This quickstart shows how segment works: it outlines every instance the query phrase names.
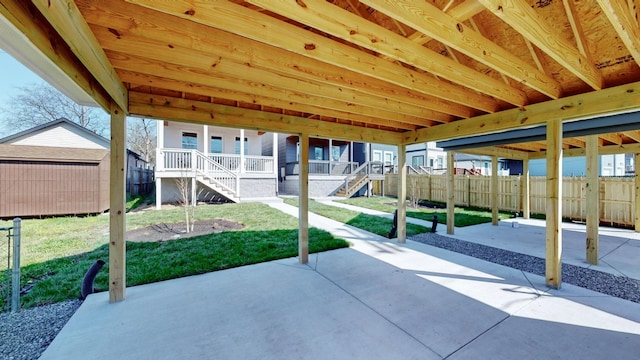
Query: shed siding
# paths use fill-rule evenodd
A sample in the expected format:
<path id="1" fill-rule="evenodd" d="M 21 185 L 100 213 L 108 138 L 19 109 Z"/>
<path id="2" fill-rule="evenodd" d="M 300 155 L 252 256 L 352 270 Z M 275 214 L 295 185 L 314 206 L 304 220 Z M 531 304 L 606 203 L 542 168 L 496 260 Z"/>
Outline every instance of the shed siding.
<path id="1" fill-rule="evenodd" d="M 22 162 L 8 161 L 0 161 L 0 213 L 0 217 L 7 218 L 18 216 L 24 217 L 75 214 L 98 213 L 108 209 L 108 189 L 101 188 L 108 179 L 108 164 L 106 172 L 104 163 L 75 163 L 26 161 Z M 103 174 L 107 174 L 105 181 Z"/>

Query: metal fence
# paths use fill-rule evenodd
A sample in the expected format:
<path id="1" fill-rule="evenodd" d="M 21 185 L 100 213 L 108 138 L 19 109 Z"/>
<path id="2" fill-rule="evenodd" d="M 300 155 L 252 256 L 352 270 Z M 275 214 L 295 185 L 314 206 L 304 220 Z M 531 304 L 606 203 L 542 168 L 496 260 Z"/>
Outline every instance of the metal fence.
<path id="1" fill-rule="evenodd" d="M 12 312 L 17 312 L 20 308 L 20 253 L 21 231 L 21 219 L 17 218 L 13 220 L 13 226 L 9 227 L 0 227 L 0 234 L 5 234 L 7 239 L 0 239 L 0 247 L 2 264 L 6 263 L 6 268 L 1 275 L 2 281 L 0 281 L 0 292 L 1 296 L 0 305 L 0 310 L 7 311 L 11 309 Z M 6 250 L 4 247 L 6 244 Z"/>

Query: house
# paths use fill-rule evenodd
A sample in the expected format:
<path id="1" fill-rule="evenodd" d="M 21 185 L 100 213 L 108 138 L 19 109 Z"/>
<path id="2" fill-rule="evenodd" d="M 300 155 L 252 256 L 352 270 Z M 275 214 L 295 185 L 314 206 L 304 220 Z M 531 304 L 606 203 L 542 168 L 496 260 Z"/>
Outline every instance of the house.
<path id="1" fill-rule="evenodd" d="M 426 142 L 422 143 L 407 145 L 406 149 L 407 163 L 411 168 L 413 173 L 424 174 L 442 174 L 446 169 L 446 152 L 441 148 L 437 147 L 436 142 Z"/>
<path id="2" fill-rule="evenodd" d="M 608 154 L 599 156 L 599 161 L 598 172 L 599 176 L 623 176 L 627 175 L 627 170 L 632 162 L 628 160 L 633 158 L 630 153 L 628 157 L 626 154 Z M 586 159 L 583 155 L 579 157 L 567 157 L 562 159 L 562 175 L 567 177 L 574 176 L 586 176 Z M 530 161 L 529 168 L 531 176 L 546 176 L 546 159 L 535 159 Z"/>
<path id="3" fill-rule="evenodd" d="M 17 133 L 0 139 L 0 191 L 2 202 L 0 213 L 0 218 L 62 215 L 75 214 L 100 213 L 109 209 L 109 140 L 67 119 L 62 118 Z M 137 182 L 135 169 L 144 169 L 147 165 L 136 153 L 127 150 L 127 189 L 152 191 L 151 187 Z"/>
<path id="4" fill-rule="evenodd" d="M 187 181 L 191 189 L 187 191 L 190 197 L 196 196 L 197 201 L 210 202 L 237 202 L 276 196 L 278 175 L 276 166 L 278 157 L 277 134 L 248 130 L 165 121 L 159 121 L 157 128 L 157 148 L 155 173 L 156 191 L 156 204 L 158 208 L 164 203 L 174 203 L 183 201 L 182 196 L 183 181 Z"/>
<path id="5" fill-rule="evenodd" d="M 397 146 L 320 138 L 309 138 L 309 196 L 316 197 L 365 195 L 371 191 L 372 182 L 379 181 L 384 181 L 384 174 L 397 172 Z M 299 172 L 300 152 L 298 135 L 280 134 L 278 138 L 278 157 L 279 177 L 278 190 L 280 194 L 299 195 Z"/>
<path id="6" fill-rule="evenodd" d="M 155 170 L 156 188 L 156 205 L 181 202 L 185 186 L 180 179 L 186 179 L 189 183 L 188 195 L 202 202 L 237 202 L 274 197 L 279 194 L 299 195 L 299 169 L 300 151 L 298 135 L 270 133 L 249 130 L 187 124 L 161 120 L 157 129 L 157 165 Z M 318 138 L 311 138 L 309 142 L 309 189 L 311 196 L 320 197 L 335 195 L 349 196 L 368 193 L 372 181 L 383 181 L 385 173 L 394 172 L 397 166 L 397 147 L 386 145 Z"/>

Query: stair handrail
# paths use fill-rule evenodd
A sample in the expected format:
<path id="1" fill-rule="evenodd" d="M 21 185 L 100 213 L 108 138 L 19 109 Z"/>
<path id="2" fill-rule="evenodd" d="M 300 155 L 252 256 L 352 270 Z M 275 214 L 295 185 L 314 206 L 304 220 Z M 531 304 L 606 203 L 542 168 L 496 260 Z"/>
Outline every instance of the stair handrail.
<path id="1" fill-rule="evenodd" d="M 193 162 L 195 163 L 194 170 L 198 173 L 206 177 L 237 196 L 239 193 L 239 186 L 238 175 L 223 166 L 212 160 L 207 156 L 196 150 L 192 150 L 196 161 Z M 228 178 L 231 179 L 231 184 L 235 185 L 233 189 L 223 181 L 219 180 L 222 178 L 224 179 Z M 227 176 L 219 176 L 213 174 L 219 174 L 221 173 Z"/>
<path id="2" fill-rule="evenodd" d="M 357 178 L 364 173 L 366 179 L 370 172 L 369 162 L 364 162 L 364 163 L 357 167 L 350 175 L 345 178 L 345 193 L 349 198 L 349 187 L 350 189 L 349 183 L 353 180 Z"/>

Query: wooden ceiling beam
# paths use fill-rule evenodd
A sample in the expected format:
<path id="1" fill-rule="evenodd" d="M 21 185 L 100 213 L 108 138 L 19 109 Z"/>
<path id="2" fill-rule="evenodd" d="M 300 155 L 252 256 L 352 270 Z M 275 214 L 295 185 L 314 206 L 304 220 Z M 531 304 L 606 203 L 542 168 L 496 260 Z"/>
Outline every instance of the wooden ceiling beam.
<path id="1" fill-rule="evenodd" d="M 295 111 L 304 113 L 315 114 L 347 120 L 356 121 L 389 128 L 394 128 L 406 130 L 416 130 L 418 126 L 402 122 L 379 118 L 369 115 L 364 115 L 331 109 L 309 104 L 299 103 L 289 100 L 243 92 L 228 90 L 184 81 L 185 78 L 175 79 L 170 74 L 164 73 L 162 77 L 146 74 L 136 73 L 131 71 L 116 69 L 122 80 L 133 85 L 144 85 L 156 88 L 170 89 L 183 92 L 229 100 L 241 101 L 247 103 Z"/>
<path id="2" fill-rule="evenodd" d="M 475 0 L 465 0 L 452 8 L 446 7 L 442 10 L 447 14 L 461 22 L 463 22 L 471 18 L 481 12 L 486 10 L 482 5 Z M 420 32 L 421 31 L 416 31 L 407 38 L 421 45 L 423 45 L 432 40 L 432 38 L 427 35 Z"/>
<path id="3" fill-rule="evenodd" d="M 72 52 L 64 41 L 51 27 L 47 20 L 28 2 L 17 0 L 0 0 L 0 15 L 6 19 L 19 31 L 50 61 L 57 65 L 62 72 L 100 105 L 105 111 L 109 111 L 111 104 L 110 97 L 102 87 Z"/>
<path id="4" fill-rule="evenodd" d="M 578 49 L 582 55 L 586 57 L 592 63 L 591 57 L 588 51 L 588 45 L 587 47 L 585 36 L 583 32 L 582 26 L 577 16 L 574 0 L 562 0 L 563 5 L 573 33 Z"/>
<path id="5" fill-rule="evenodd" d="M 628 131 L 623 134 L 628 137 L 634 141 L 640 143 L 640 130 L 636 130 L 632 131 Z"/>
<path id="6" fill-rule="evenodd" d="M 640 110 L 640 82 L 636 82 L 606 89 L 530 105 L 522 108 L 506 110 L 498 113 L 483 115 L 468 119 L 459 120 L 446 124 L 438 125 L 428 129 L 422 129 L 404 134 L 404 140 L 406 144 L 450 139 L 483 134 L 544 124 L 548 120 L 569 120 L 584 117 L 594 117 L 629 110 Z"/>
<path id="7" fill-rule="evenodd" d="M 125 1 L 223 30 L 233 29 L 236 34 L 299 54 L 388 82 L 423 94 L 429 95 L 488 112 L 495 112 L 498 108 L 497 102 L 489 97 L 443 81 L 436 81 L 429 75 L 414 71 L 354 48 L 283 22 L 269 16 L 227 1 L 181 0 L 159 2 L 154 0 L 127 0 Z"/>
<path id="8" fill-rule="evenodd" d="M 570 145 L 574 147 L 585 148 L 586 146 L 586 141 L 582 139 L 578 138 L 563 138 L 563 143 L 566 144 Z"/>
<path id="9" fill-rule="evenodd" d="M 110 36 L 137 36 L 158 41 L 167 46 L 180 46 L 218 56 L 265 70 L 271 70 L 294 77 L 316 81 L 342 88 L 355 90 L 371 95 L 431 110 L 464 118 L 472 117 L 475 113 L 471 108 L 429 96 L 413 92 L 405 88 L 374 78 L 343 69 L 326 63 L 265 44 L 259 43 L 231 33 L 189 21 L 177 19 L 173 16 L 157 12 L 138 6 L 111 0 L 103 0 L 96 2 L 89 0 L 77 0 L 78 6 L 89 23 L 110 29 Z M 132 13 L 136 13 L 135 20 L 131 18 Z M 130 24 L 135 21 L 135 27 Z"/>
<path id="10" fill-rule="evenodd" d="M 613 144 L 620 145 L 623 143 L 623 138 L 621 134 L 617 133 L 608 133 L 604 134 L 598 134 L 598 137 L 609 142 Z"/>
<path id="11" fill-rule="evenodd" d="M 394 145 L 400 144 L 401 133 L 394 133 L 386 131 L 317 120 L 313 121 L 307 118 L 259 111 L 184 99 L 140 93 L 131 91 L 129 95 L 131 112 L 144 117 L 228 127 L 275 132 L 287 134 L 306 134 L 310 136 Z"/>
<path id="12" fill-rule="evenodd" d="M 175 45 L 167 47 L 165 43 L 132 35 L 114 35 L 109 29 L 93 25 L 93 30 L 100 39 L 102 45 L 105 49 L 125 54 L 134 52 L 147 59 L 198 69 L 205 74 L 210 74 L 214 76 L 225 76 L 247 81 L 251 81 L 313 96 L 322 97 L 345 102 L 354 108 L 353 112 L 357 112 L 355 104 L 361 105 L 361 113 L 383 114 L 383 116 L 392 119 L 400 115 L 406 115 L 417 118 L 435 120 L 441 122 L 449 122 L 453 118 L 449 115 L 383 98 L 362 93 L 349 89 L 338 88 L 300 78 L 292 78 L 251 66 L 245 63 L 240 63 L 220 57 L 215 57 L 210 54 Z"/>
<path id="13" fill-rule="evenodd" d="M 116 68 L 136 72 L 140 72 L 158 77 L 166 77 L 178 81 L 182 81 L 217 88 L 269 97 L 275 97 L 301 103 L 310 103 L 318 106 L 349 113 L 353 113 L 410 124 L 428 126 L 435 124 L 427 120 L 351 103 L 320 97 L 314 97 L 308 94 L 277 87 L 270 84 L 257 82 L 251 79 L 242 79 L 235 77 L 226 76 L 220 73 L 212 73 L 189 67 L 165 63 L 161 64 L 153 60 L 114 52 L 107 50 L 113 64 Z"/>
<path id="14" fill-rule="evenodd" d="M 306 0 L 302 3 L 294 1 L 248 0 L 248 2 L 283 16 L 327 33 L 364 48 L 374 51 L 392 59 L 400 61 L 455 83 L 494 97 L 514 105 L 521 106 L 527 103 L 526 95 L 522 92 L 482 73 L 456 63 L 456 62 L 387 29 L 360 17 L 324 0 Z M 368 0 L 360 1 L 370 6 L 375 5 Z M 441 11 L 434 7 L 435 10 L 444 15 Z M 406 24 L 415 28 L 411 23 Z"/>
<path id="15" fill-rule="evenodd" d="M 114 101 L 123 111 L 127 112 L 127 91 L 118 77 L 97 40 L 73 0 L 61 0 L 57 1 L 43 0 L 33 0 L 32 2 L 69 46 L 72 51 Z"/>
<path id="16" fill-rule="evenodd" d="M 560 98 L 561 88 L 557 81 L 503 48 L 494 43 L 476 31 L 466 26 L 453 17 L 448 15 L 426 1 L 418 2 L 407 0 L 360 0 L 360 1 L 393 18 L 419 31 L 489 67 L 513 79 L 554 99 Z M 392 45 L 399 46 L 395 41 L 390 41 Z"/>
<path id="17" fill-rule="evenodd" d="M 593 88 L 600 91 L 604 86 L 604 80 L 599 70 L 566 39 L 562 37 L 558 30 L 550 25 L 530 6 L 529 2 L 522 0 L 477 0 L 489 10 L 512 27 L 524 37 L 530 41 L 560 64 Z"/>
<path id="18" fill-rule="evenodd" d="M 600 0 L 596 0 L 605 14 L 630 53 L 633 57 L 638 65 L 640 65 L 640 26 L 639 26 L 636 18 L 634 18 L 637 14 L 630 11 L 628 4 L 624 4 L 624 1 Z"/>

